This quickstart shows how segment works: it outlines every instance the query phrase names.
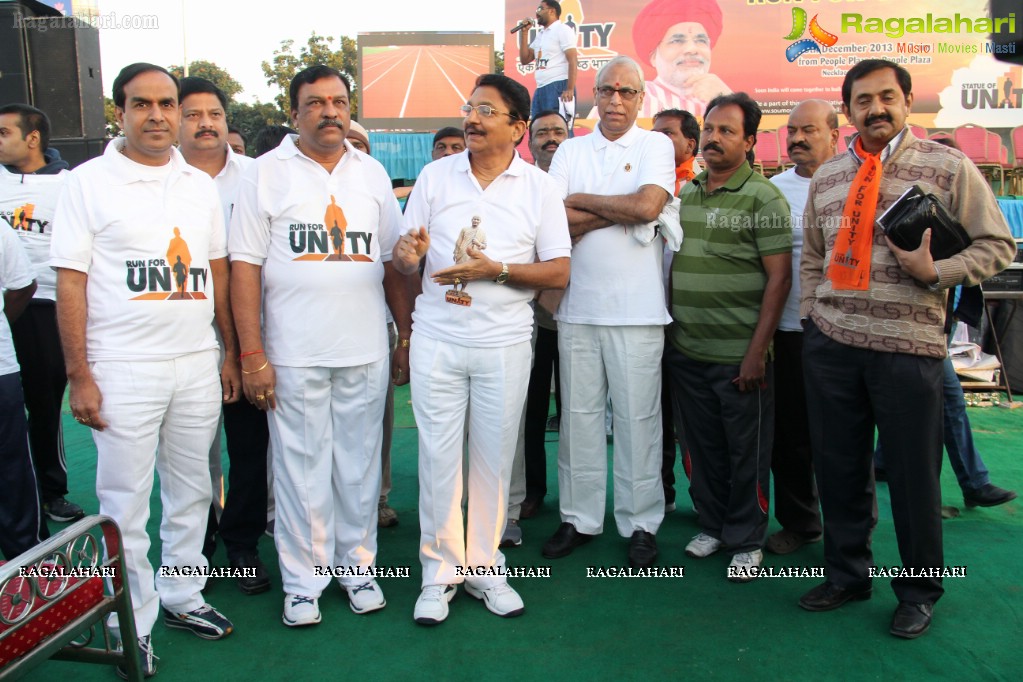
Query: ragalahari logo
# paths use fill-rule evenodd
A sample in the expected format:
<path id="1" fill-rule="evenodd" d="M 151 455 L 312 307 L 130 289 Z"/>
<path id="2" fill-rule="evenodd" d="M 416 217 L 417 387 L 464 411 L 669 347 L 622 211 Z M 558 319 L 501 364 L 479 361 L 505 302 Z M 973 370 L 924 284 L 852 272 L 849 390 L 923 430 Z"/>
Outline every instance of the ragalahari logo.
<path id="1" fill-rule="evenodd" d="M 818 45 L 828 47 L 834 46 L 838 41 L 838 36 L 823 29 L 818 22 L 818 15 L 814 15 L 809 24 L 809 32 L 812 38 L 801 38 L 807 30 L 807 13 L 804 9 L 796 7 L 792 11 L 793 20 L 791 32 L 783 39 L 796 41 L 787 47 L 785 53 L 788 61 L 793 62 L 801 56 L 809 52 L 823 52 Z"/>

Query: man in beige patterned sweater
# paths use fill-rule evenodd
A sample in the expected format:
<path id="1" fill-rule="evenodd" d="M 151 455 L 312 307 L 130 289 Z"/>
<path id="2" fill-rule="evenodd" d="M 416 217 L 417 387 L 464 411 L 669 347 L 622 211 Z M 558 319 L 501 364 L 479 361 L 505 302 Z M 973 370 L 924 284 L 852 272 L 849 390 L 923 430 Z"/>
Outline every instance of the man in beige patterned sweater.
<path id="1" fill-rule="evenodd" d="M 807 202 L 801 272 L 804 364 L 815 467 L 823 510 L 827 581 L 802 596 L 799 605 L 810 611 L 825 611 L 871 597 L 871 577 L 893 573 L 874 566 L 870 545 L 873 480 L 871 462 L 875 424 L 885 445 L 893 517 L 902 565 L 891 583 L 899 602 L 889 631 L 900 638 L 917 638 L 929 629 L 933 604 L 941 597 L 944 566 L 941 529 L 939 476 L 942 452 L 942 362 L 946 352 L 942 321 L 948 287 L 977 284 L 1007 266 L 1016 248 L 989 186 L 962 153 L 915 137 L 905 124 L 913 99 L 909 72 L 885 60 L 864 60 L 848 71 L 842 87 L 843 111 L 859 133 L 848 151 L 823 164 L 813 178 Z M 937 197 L 969 232 L 973 244 L 951 258 L 934 261 L 929 253 L 930 229 L 917 250 L 905 252 L 890 243 L 873 221 L 914 183 Z"/>

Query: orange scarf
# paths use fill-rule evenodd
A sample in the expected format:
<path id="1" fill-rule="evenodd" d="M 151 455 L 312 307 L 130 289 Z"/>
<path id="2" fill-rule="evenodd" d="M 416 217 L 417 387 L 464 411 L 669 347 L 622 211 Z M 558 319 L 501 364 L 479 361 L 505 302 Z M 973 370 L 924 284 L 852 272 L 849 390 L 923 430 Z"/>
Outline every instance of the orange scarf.
<path id="1" fill-rule="evenodd" d="M 675 187 L 675 195 L 678 195 L 682 185 L 682 183 L 691 181 L 696 175 L 693 171 L 693 165 L 695 160 L 695 156 L 689 159 L 688 161 L 684 162 L 675 169 L 675 176 L 676 180 Z"/>
<path id="2" fill-rule="evenodd" d="M 882 172 L 880 153 L 870 155 L 863 150 L 861 138 L 857 137 L 855 144 L 858 155 L 864 159 L 850 188 L 843 213 L 842 223 L 834 244 L 827 272 L 834 290 L 855 290 L 864 291 L 869 288 L 871 256 L 875 218 Z"/>

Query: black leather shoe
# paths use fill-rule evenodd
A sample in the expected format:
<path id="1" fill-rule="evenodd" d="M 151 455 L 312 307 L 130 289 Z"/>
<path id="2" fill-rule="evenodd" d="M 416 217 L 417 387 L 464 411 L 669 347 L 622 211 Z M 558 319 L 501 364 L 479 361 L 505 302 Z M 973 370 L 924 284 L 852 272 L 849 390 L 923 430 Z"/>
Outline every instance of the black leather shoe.
<path id="1" fill-rule="evenodd" d="M 990 507 L 1003 504 L 1016 498 L 1017 496 L 1016 492 L 1004 489 L 989 483 L 977 489 L 972 489 L 964 488 L 963 493 L 964 501 L 967 508 L 982 507 Z"/>
<path id="2" fill-rule="evenodd" d="M 236 584 L 241 591 L 248 595 L 253 595 L 268 591 L 270 587 L 270 577 L 264 565 L 256 553 L 238 556 L 230 560 L 231 569 L 249 569 L 244 576 L 236 578 Z"/>
<path id="3" fill-rule="evenodd" d="M 526 497 L 521 504 L 520 509 L 520 519 L 528 519 L 534 517 L 543 503 L 543 497 Z"/>
<path id="4" fill-rule="evenodd" d="M 854 590 L 841 588 L 829 582 L 824 582 L 806 593 L 799 599 L 799 605 L 803 608 L 810 611 L 826 611 L 839 608 L 847 602 L 869 600 L 872 594 L 872 588 L 868 586 L 864 589 Z"/>
<path id="5" fill-rule="evenodd" d="M 932 620 L 933 609 L 932 604 L 908 602 L 903 601 L 899 603 L 893 617 L 890 632 L 894 636 L 906 639 L 914 639 L 926 633 Z"/>
<path id="6" fill-rule="evenodd" d="M 653 565 L 658 553 L 655 537 L 653 534 L 642 530 L 636 530 L 631 536 L 628 554 L 629 562 L 630 566 L 634 568 L 647 568 Z"/>
<path id="7" fill-rule="evenodd" d="M 571 523 L 563 522 L 554 534 L 544 545 L 542 549 L 542 555 L 547 558 L 554 559 L 568 556 L 575 548 L 584 544 L 593 539 L 594 535 L 580 534 Z"/>

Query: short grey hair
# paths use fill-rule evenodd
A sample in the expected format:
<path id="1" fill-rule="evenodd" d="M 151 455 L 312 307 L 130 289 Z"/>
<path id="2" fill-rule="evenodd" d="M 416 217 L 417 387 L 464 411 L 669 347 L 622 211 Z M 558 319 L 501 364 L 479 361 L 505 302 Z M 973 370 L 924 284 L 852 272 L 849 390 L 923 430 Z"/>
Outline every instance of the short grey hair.
<path id="1" fill-rule="evenodd" d="M 616 66 L 623 65 L 628 67 L 635 71 L 639 78 L 640 86 L 640 91 L 645 91 L 645 77 L 641 65 L 630 57 L 623 55 L 619 55 L 609 60 L 605 65 L 601 67 L 597 74 L 595 82 L 599 88 L 603 75 L 605 71 Z"/>

